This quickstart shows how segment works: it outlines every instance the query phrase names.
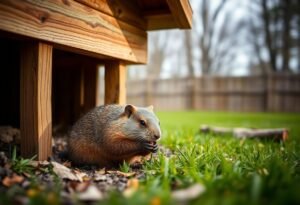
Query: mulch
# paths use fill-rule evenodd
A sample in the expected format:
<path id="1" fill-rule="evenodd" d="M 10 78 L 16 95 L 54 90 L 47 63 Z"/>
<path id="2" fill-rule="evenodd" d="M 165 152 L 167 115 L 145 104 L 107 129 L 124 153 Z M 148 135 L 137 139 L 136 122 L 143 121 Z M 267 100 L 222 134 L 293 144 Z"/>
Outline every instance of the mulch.
<path id="1" fill-rule="evenodd" d="M 111 192 L 116 192 L 125 196 L 131 195 L 138 186 L 140 180 L 145 179 L 145 173 L 143 169 L 143 164 L 136 164 L 132 166 L 128 172 L 121 172 L 119 168 L 112 168 L 108 169 L 94 166 L 74 167 L 68 160 L 65 155 L 67 147 L 66 136 L 61 134 L 57 137 L 53 138 L 53 156 L 46 161 L 31 161 L 29 166 L 31 171 L 18 173 L 13 171 L 11 158 L 14 147 L 19 151 L 20 135 L 19 130 L 11 127 L 0 127 L 0 193 L 5 193 L 4 196 L 9 198 L 13 203 L 26 204 L 29 198 L 39 194 L 48 194 L 45 198 L 57 191 L 59 185 L 59 196 L 62 203 L 69 204 L 77 200 L 82 201 L 94 201 L 104 199 Z M 167 156 L 171 155 L 171 151 L 160 146 L 160 151 L 164 152 Z M 155 153 L 152 157 L 156 157 Z"/>

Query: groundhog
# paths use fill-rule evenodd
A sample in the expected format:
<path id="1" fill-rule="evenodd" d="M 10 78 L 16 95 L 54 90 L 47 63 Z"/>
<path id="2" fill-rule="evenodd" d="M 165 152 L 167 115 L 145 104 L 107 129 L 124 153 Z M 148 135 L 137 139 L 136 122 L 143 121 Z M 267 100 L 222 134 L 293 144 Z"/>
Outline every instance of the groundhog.
<path id="1" fill-rule="evenodd" d="M 161 133 L 159 120 L 153 112 L 153 105 L 145 108 L 129 105 L 124 106 L 118 105 L 104 105 L 94 108 L 77 121 L 72 128 L 68 141 L 68 156 L 72 163 L 79 165 L 86 165 L 115 166 L 125 161 L 129 163 L 137 156 L 145 156 L 155 152 L 158 150 L 156 141 L 161 137 Z"/>

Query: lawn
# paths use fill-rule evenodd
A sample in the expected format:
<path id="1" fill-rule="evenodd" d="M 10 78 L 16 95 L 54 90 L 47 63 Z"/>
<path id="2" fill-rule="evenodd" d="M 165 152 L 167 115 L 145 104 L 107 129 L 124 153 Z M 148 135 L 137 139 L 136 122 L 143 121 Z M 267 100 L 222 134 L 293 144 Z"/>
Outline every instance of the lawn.
<path id="1" fill-rule="evenodd" d="M 300 114 L 241 113 L 201 112 L 158 112 L 161 123 L 163 136 L 160 142 L 163 147 L 159 153 L 149 161 L 144 164 L 143 169 L 146 175 L 134 187 L 130 193 L 125 195 L 117 191 L 112 191 L 108 198 L 102 200 L 99 204 L 149 204 L 153 205 L 166 204 L 271 204 L 300 204 Z M 210 134 L 202 134 L 198 131 L 201 124 L 215 125 L 229 127 L 259 127 L 263 128 L 284 127 L 289 129 L 289 139 L 284 143 L 254 140 L 242 140 L 236 139 L 231 136 L 214 136 Z M 174 190 L 185 190 L 196 184 L 202 187 L 204 192 L 196 194 L 192 199 L 187 201 L 188 193 L 180 199 L 174 199 Z M 123 165 L 120 169 L 124 172 L 133 172 L 129 166 Z M 50 204 L 55 204 L 60 200 L 52 200 Z M 59 194 L 59 185 L 58 187 L 54 193 Z M 39 204 L 36 200 L 34 204 Z"/>
<path id="2" fill-rule="evenodd" d="M 147 175 L 138 192 L 131 198 L 127 200 L 128 204 L 154 204 L 158 201 L 162 203 L 172 203 L 171 192 L 175 189 L 183 189 L 197 183 L 205 186 L 205 192 L 188 203 L 193 204 L 300 204 L 300 198 L 300 121 L 300 114 L 241 113 L 199 112 L 158 112 L 161 122 L 163 137 L 160 143 L 173 151 L 173 155 L 169 158 L 160 153 L 158 157 L 145 165 Z M 285 143 L 280 143 L 255 140 L 239 140 L 229 136 L 215 136 L 198 133 L 200 124 L 215 125 L 229 127 L 259 127 L 263 128 L 278 127 L 284 127 L 290 129 L 289 138 Z M 109 202 L 120 202 L 125 203 L 122 198 L 110 198 Z"/>

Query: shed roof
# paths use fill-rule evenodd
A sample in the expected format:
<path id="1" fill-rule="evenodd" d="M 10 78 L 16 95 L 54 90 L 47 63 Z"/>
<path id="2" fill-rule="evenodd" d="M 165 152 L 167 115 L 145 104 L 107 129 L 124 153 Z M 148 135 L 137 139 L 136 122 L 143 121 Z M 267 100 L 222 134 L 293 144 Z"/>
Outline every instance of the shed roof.
<path id="1" fill-rule="evenodd" d="M 191 27 L 192 10 L 188 0 L 86 0 L 55 0 L 35 1 L 23 0 L 25 1 L 6 0 L 8 1 L 0 1 L 0 31 L 8 32 L 46 42 L 53 44 L 57 48 L 102 59 L 118 59 L 133 63 L 147 63 L 147 31 L 154 30 L 174 28 L 187 29 Z"/>
<path id="2" fill-rule="evenodd" d="M 192 10 L 188 0 L 150 0 L 152 1 L 146 0 L 137 0 L 138 5 L 142 9 L 142 13 L 147 22 L 147 30 L 153 30 L 171 28 L 190 29 L 192 24 Z"/>
<path id="3" fill-rule="evenodd" d="M 132 0 L 128 1 L 120 0 L 75 0 L 95 9 L 119 19 L 123 21 L 128 22 L 143 29 L 148 30 L 155 30 L 176 28 L 185 29 L 190 29 L 192 22 L 192 10 L 190 5 L 189 0 Z"/>

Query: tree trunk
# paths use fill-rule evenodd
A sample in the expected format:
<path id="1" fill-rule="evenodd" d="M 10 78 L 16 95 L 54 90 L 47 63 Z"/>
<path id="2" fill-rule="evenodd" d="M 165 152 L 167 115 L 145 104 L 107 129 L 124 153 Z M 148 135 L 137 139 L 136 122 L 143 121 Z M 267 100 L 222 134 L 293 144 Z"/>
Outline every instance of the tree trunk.
<path id="1" fill-rule="evenodd" d="M 290 0 L 281 0 L 282 7 L 283 11 L 283 26 L 282 45 L 283 43 L 282 54 L 283 59 L 282 70 L 284 72 L 289 72 L 290 50 L 290 44 L 291 40 L 290 35 L 290 23 L 291 19 L 290 6 Z"/>
<path id="2" fill-rule="evenodd" d="M 267 0 L 262 0 L 261 4 L 262 2 L 263 17 L 264 24 L 265 36 L 266 45 L 267 47 L 270 60 L 271 67 L 273 72 L 275 72 L 279 69 L 277 69 L 276 60 L 277 53 L 275 49 L 273 47 L 273 40 L 272 35 L 270 29 L 270 16 L 267 6 Z"/>
<path id="3" fill-rule="evenodd" d="M 188 77 L 194 77 L 195 75 L 195 71 L 193 63 L 193 59 L 192 44 L 192 34 L 190 30 L 186 30 L 184 34 L 185 38 L 186 52 L 186 57 L 188 69 Z"/>

